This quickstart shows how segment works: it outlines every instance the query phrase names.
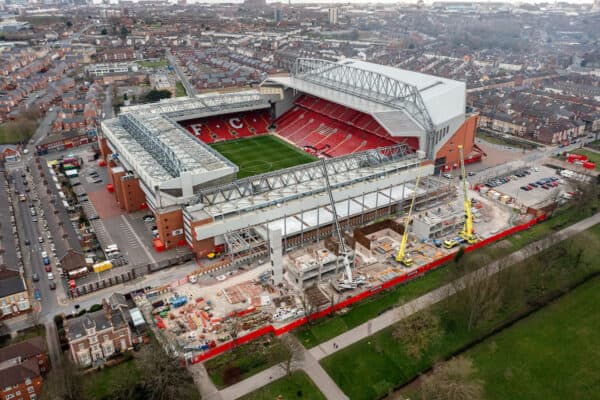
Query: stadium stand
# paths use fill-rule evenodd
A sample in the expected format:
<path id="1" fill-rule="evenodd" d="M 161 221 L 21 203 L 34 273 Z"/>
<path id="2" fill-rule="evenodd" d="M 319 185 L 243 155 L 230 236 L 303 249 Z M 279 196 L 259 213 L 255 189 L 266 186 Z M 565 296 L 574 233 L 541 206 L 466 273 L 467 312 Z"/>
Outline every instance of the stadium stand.
<path id="1" fill-rule="evenodd" d="M 246 137 L 262 135 L 268 133 L 269 121 L 268 111 L 255 111 L 247 113 L 223 115 L 180 122 L 190 133 L 206 143 L 211 143 L 236 139 Z"/>
<path id="2" fill-rule="evenodd" d="M 406 142 L 409 146 L 416 148 L 418 143 L 416 138 L 392 137 L 385 130 L 372 116 L 326 100 L 307 95 L 302 95 L 296 101 L 296 106 L 279 118 L 277 122 L 277 132 L 281 135 L 312 154 L 333 157 L 349 154 L 370 149 L 392 145 L 396 143 Z"/>

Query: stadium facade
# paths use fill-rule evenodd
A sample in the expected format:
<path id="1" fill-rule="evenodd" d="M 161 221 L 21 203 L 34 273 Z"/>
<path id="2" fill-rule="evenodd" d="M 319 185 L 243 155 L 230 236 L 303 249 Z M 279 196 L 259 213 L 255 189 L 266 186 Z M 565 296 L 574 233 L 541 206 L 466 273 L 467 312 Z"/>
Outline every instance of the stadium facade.
<path id="1" fill-rule="evenodd" d="M 225 94 L 209 94 L 165 100 L 153 104 L 124 107 L 118 117 L 103 121 L 100 148 L 110 170 L 111 184 L 119 205 L 130 213 L 147 207 L 155 214 L 159 238 L 155 245 L 168 248 L 180 245 L 189 245 L 199 257 L 223 248 L 242 257 L 264 252 L 271 232 L 280 231 L 286 249 L 329 235 L 333 216 L 325 182 L 325 170 L 329 176 L 339 218 L 355 225 L 392 213 L 412 195 L 413 182 L 418 173 L 431 176 L 437 169 L 451 167 L 458 163 L 458 145 L 463 145 L 471 161 L 481 157 L 473 142 L 478 117 L 465 115 L 466 86 L 461 82 L 354 60 L 347 60 L 335 63 L 317 59 L 298 59 L 290 76 L 273 76 L 264 81 L 259 89 Z M 314 162 L 237 179 L 240 167 L 213 148 L 213 143 L 267 135 L 274 135 L 286 143 L 315 156 Z M 424 198 L 443 194 L 432 179 L 418 194 Z"/>

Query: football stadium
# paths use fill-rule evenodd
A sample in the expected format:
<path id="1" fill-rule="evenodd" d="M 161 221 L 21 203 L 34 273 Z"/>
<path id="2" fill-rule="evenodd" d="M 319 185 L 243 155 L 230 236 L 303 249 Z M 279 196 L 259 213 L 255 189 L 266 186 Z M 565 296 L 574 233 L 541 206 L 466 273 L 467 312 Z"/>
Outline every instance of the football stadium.
<path id="1" fill-rule="evenodd" d="M 415 189 L 420 202 L 448 195 L 436 179 L 424 179 L 417 190 L 414 183 L 417 176 L 432 176 L 440 171 L 459 167 L 458 145 L 463 145 L 466 163 L 478 161 L 483 154 L 473 142 L 478 116 L 465 114 L 466 88 L 462 82 L 355 60 L 333 62 L 315 59 L 298 59 L 290 75 L 268 77 L 258 89 L 223 94 L 213 93 L 163 100 L 157 103 L 123 107 L 119 116 L 102 122 L 100 149 L 110 171 L 110 186 L 120 207 L 131 213 L 147 207 L 155 214 L 158 236 L 153 245 L 159 250 L 185 245 L 190 246 L 198 258 L 226 251 L 236 263 L 267 255 L 275 237 L 284 253 L 330 236 L 336 218 L 345 226 L 361 226 L 406 208 Z"/>

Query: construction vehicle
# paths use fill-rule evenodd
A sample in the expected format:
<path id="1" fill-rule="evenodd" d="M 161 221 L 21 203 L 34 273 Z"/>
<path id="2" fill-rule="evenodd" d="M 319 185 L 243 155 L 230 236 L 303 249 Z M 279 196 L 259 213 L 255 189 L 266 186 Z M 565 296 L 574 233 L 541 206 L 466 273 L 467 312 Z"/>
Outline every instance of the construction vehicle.
<path id="1" fill-rule="evenodd" d="M 460 158 L 461 172 L 463 191 L 463 202 L 465 217 L 465 221 L 463 229 L 460 233 L 460 237 L 463 238 L 466 243 L 471 244 L 478 242 L 478 237 L 475 235 L 473 227 L 473 218 L 471 210 L 471 202 L 468 195 L 466 175 L 465 171 L 464 156 L 463 145 L 458 146 Z"/>
<path id="2" fill-rule="evenodd" d="M 465 242 L 465 238 L 464 240 L 461 236 L 458 236 L 452 239 L 444 240 L 443 245 L 443 247 L 447 249 L 451 249 Z"/>
<path id="3" fill-rule="evenodd" d="M 420 178 L 420 169 L 417 177 L 409 210 L 407 217 L 404 224 L 404 231 L 401 242 L 398 252 L 395 257 L 395 260 L 400 263 L 407 267 L 412 266 L 413 260 L 406 253 L 406 248 L 408 240 L 408 228 L 411 221 L 413 211 L 416 200 L 417 192 L 419 184 Z"/>
<path id="4" fill-rule="evenodd" d="M 339 254 L 343 257 L 344 271 L 344 276 L 331 284 L 337 292 L 354 289 L 362 285 L 366 284 L 366 279 L 362 276 L 354 277 L 352 271 L 352 265 L 354 261 L 354 254 L 346 248 L 339 222 L 329 178 L 326 165 L 325 160 L 321 160 L 325 182 L 331 206 L 331 212 L 333 216 L 334 225 L 339 244 Z"/>

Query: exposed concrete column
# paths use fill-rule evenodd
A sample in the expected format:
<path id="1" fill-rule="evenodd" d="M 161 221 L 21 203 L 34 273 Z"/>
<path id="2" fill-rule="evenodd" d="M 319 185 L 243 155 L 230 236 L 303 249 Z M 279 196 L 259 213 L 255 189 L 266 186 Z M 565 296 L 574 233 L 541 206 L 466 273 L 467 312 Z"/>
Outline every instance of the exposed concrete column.
<path id="1" fill-rule="evenodd" d="M 273 270 L 273 276 L 274 284 L 277 285 L 282 282 L 283 272 L 282 249 L 282 242 L 281 238 L 282 234 L 281 229 L 275 229 L 269 228 L 269 247 L 270 253 L 271 263 Z"/>

